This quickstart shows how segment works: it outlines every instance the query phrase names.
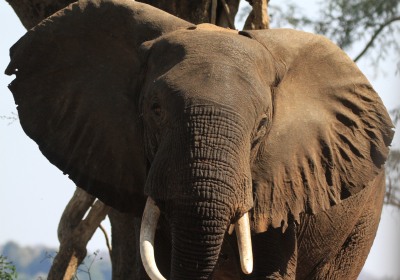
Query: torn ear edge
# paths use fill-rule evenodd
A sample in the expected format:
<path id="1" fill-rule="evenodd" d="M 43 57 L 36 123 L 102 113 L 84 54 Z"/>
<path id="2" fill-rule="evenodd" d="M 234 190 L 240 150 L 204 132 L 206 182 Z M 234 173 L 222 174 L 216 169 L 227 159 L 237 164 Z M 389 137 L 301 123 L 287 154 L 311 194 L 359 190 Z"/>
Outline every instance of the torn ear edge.
<path id="1" fill-rule="evenodd" d="M 265 75 L 279 75 L 279 82 L 274 89 L 272 127 L 267 137 L 260 145 L 256 161 L 253 167 L 253 186 L 254 204 L 252 225 L 256 232 L 266 231 L 269 226 L 285 230 L 290 220 L 300 222 L 301 213 L 315 214 L 329 209 L 366 188 L 382 172 L 394 132 L 391 120 L 381 100 L 365 77 L 346 54 L 324 37 L 298 31 L 282 29 L 278 30 L 248 31 L 240 33 L 259 42 L 273 58 L 272 62 L 279 73 L 265 73 Z"/>

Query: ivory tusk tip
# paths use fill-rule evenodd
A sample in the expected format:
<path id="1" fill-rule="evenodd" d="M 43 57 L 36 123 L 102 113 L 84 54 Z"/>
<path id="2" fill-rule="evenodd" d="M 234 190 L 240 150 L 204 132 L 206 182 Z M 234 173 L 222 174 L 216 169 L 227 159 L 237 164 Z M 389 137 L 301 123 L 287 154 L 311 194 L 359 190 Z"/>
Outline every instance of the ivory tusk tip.
<path id="1" fill-rule="evenodd" d="M 154 240 L 158 219 L 159 219 L 160 211 L 153 200 L 149 197 L 148 197 L 142 219 L 141 227 L 140 232 L 140 253 L 143 265 L 150 279 L 155 280 L 166 280 L 161 274 L 158 269 L 155 261 L 154 252 Z"/>
<path id="2" fill-rule="evenodd" d="M 244 274 L 251 274 L 253 270 L 253 264 L 252 260 L 248 260 L 243 264 L 242 265 L 242 270 Z"/>
<path id="3" fill-rule="evenodd" d="M 237 222 L 235 226 L 236 233 L 239 252 L 240 258 L 241 268 L 244 274 L 248 274 L 252 273 L 253 269 L 253 259 L 251 239 L 250 225 L 249 220 L 248 213 L 245 213 Z"/>

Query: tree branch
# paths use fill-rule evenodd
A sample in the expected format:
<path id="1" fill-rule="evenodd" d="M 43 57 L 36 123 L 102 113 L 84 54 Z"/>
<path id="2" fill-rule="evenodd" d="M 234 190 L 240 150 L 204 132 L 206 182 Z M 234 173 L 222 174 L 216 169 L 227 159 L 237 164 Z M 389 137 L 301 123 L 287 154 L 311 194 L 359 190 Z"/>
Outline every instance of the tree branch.
<path id="1" fill-rule="evenodd" d="M 225 0 L 221 0 L 222 5 L 225 13 L 226 13 L 227 21 L 228 19 L 229 28 L 234 29 L 235 29 L 234 23 L 231 16 L 231 12 L 229 7 Z"/>
<path id="2" fill-rule="evenodd" d="M 268 3 L 268 1 L 266 0 L 253 0 L 251 4 L 252 4 L 252 10 L 247 18 L 245 23 L 244 30 L 251 30 L 268 29 L 269 27 Z"/>
<path id="3" fill-rule="evenodd" d="M 62 279 L 67 280 L 71 279 L 74 274 L 86 255 L 86 248 L 87 244 L 93 235 L 100 223 L 106 216 L 110 208 L 98 200 L 81 189 L 77 188 L 73 196 L 64 211 L 59 224 L 58 233 L 60 244 L 59 251 L 54 260 L 47 279 L 54 280 Z M 84 217 L 89 208 L 90 210 L 85 219 Z"/>
<path id="4" fill-rule="evenodd" d="M 111 261 L 112 259 L 112 249 L 108 235 L 105 229 L 102 224 L 99 224 L 99 228 L 102 232 L 105 238 L 106 244 L 107 247 L 109 252 L 110 258 Z"/>
<path id="5" fill-rule="evenodd" d="M 212 24 L 216 24 L 216 20 L 217 16 L 216 14 L 217 10 L 217 0 L 212 0 L 211 9 L 211 18 L 210 23 Z"/>
<path id="6" fill-rule="evenodd" d="M 366 52 L 373 44 L 373 43 L 375 40 L 385 27 L 396 21 L 400 20 L 400 16 L 399 16 L 391 19 L 380 25 L 373 35 L 370 40 L 365 47 L 360 53 L 354 60 L 354 62 L 357 62 Z"/>

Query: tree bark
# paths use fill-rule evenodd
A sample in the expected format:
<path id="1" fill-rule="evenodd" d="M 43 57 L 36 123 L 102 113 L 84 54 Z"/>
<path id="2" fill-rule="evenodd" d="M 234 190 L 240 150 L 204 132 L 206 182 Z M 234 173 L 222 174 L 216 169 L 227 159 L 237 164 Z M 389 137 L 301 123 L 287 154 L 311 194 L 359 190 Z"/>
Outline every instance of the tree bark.
<path id="1" fill-rule="evenodd" d="M 245 23 L 244 30 L 248 30 L 269 29 L 268 2 L 267 0 L 253 0 L 248 2 L 252 3 L 251 4 L 253 9 L 249 15 Z"/>
<path id="2" fill-rule="evenodd" d="M 6 0 L 11 6 L 26 29 L 30 29 L 39 23 L 39 22 L 61 9 L 76 1 L 74 0 Z M 154 6 L 183 19 L 196 24 L 203 23 L 211 23 L 211 5 L 212 0 L 198 0 L 194 1 L 182 0 L 142 0 L 141 2 Z M 238 7 L 240 0 L 218 0 L 218 9 L 216 23 L 219 26 L 235 28 L 229 25 L 229 22 L 233 23 Z M 228 16 L 223 10 L 225 9 L 223 4 L 225 1 L 230 10 L 230 15 Z"/>
<path id="3" fill-rule="evenodd" d="M 74 0 L 6 0 L 11 6 L 23 25 L 26 29 L 30 29 L 36 25 L 41 21 L 54 13 L 59 10 L 76 1 Z"/>
<path id="4" fill-rule="evenodd" d="M 106 216 L 110 208 L 98 200 L 93 204 L 95 198 L 79 188 L 77 188 L 72 198 L 65 209 L 61 218 L 58 229 L 58 236 L 60 243 L 59 251 L 54 260 L 48 276 L 48 280 L 56 280 L 60 279 L 69 280 L 74 276 L 78 267 L 87 255 L 86 247 L 88 242 L 91 238 L 101 222 Z M 86 218 L 84 217 L 90 207 L 91 208 Z"/>
<path id="5" fill-rule="evenodd" d="M 121 213 L 116 210 L 112 209 L 109 213 L 109 218 L 111 223 L 112 231 L 112 280 L 139 279 L 148 279 L 142 265 L 138 245 L 139 244 L 140 218 L 136 218 L 131 214 Z"/>

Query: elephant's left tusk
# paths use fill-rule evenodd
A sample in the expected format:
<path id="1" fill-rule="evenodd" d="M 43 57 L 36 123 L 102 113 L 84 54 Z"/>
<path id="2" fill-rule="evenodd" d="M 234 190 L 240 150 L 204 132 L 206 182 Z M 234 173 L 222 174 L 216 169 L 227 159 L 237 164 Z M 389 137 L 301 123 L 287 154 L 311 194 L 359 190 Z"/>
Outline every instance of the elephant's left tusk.
<path id="1" fill-rule="evenodd" d="M 142 219 L 140 234 L 140 252 L 143 265 L 150 279 L 155 280 L 166 280 L 161 274 L 158 269 L 155 261 L 154 250 L 154 239 L 157 225 L 160 213 L 160 211 L 153 200 L 149 197 L 148 197 Z"/>
<path id="2" fill-rule="evenodd" d="M 253 269 L 253 260 L 252 247 L 250 231 L 250 225 L 249 220 L 248 213 L 246 213 L 235 223 L 235 229 L 237 237 L 238 248 L 239 250 L 240 260 L 242 271 L 246 274 L 250 274 Z"/>

